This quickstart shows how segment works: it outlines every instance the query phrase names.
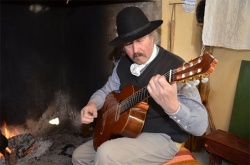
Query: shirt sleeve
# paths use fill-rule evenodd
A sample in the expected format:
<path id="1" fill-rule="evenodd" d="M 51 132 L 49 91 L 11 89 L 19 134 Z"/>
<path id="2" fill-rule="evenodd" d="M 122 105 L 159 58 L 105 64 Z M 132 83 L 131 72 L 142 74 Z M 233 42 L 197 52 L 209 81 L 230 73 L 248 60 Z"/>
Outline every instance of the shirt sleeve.
<path id="1" fill-rule="evenodd" d="M 178 84 L 178 97 L 180 104 L 178 111 L 173 114 L 167 114 L 186 131 L 196 136 L 200 136 L 204 134 L 208 126 L 208 116 L 206 108 L 202 104 L 199 92 L 196 86 L 190 86 L 183 84 Z"/>
<path id="2" fill-rule="evenodd" d="M 98 90 L 91 96 L 89 101 L 94 101 L 96 103 L 98 111 L 100 109 L 101 109 L 105 101 L 106 96 L 110 93 L 110 92 L 119 90 L 120 85 L 120 81 L 116 71 L 118 64 L 114 67 L 111 77 L 110 75 L 108 79 L 108 80 L 104 86 L 100 89 Z"/>

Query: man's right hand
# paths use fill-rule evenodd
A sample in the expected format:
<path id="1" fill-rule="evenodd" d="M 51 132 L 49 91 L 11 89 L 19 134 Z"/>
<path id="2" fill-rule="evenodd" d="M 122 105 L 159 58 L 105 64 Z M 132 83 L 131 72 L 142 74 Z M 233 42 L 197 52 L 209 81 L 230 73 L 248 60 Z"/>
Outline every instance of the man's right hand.
<path id="1" fill-rule="evenodd" d="M 98 113 L 97 112 L 97 107 L 95 103 L 93 102 L 89 102 L 81 111 L 81 122 L 84 124 L 88 124 L 92 122 L 93 122 L 94 118 L 96 118 Z"/>

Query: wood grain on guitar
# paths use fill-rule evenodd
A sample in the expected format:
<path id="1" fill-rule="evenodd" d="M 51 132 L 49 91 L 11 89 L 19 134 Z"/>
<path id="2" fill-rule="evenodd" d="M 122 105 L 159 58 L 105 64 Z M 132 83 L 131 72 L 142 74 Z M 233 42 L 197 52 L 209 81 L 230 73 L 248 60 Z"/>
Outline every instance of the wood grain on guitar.
<path id="1" fill-rule="evenodd" d="M 119 136 L 124 136 L 134 138 L 140 134 L 145 122 L 147 111 L 149 107 L 147 103 L 147 98 L 150 96 L 145 86 L 140 89 L 130 84 L 129 84 L 124 87 L 120 93 L 112 92 L 107 96 L 104 104 L 101 110 L 98 111 L 98 116 L 96 120 L 96 124 L 94 132 L 93 143 L 95 151 L 103 143 L 108 140 L 115 138 Z M 170 71 L 165 74 L 167 81 L 170 83 L 174 81 L 180 81 L 185 83 L 189 81 L 195 81 L 193 80 L 203 78 L 212 73 L 215 67 L 218 62 L 212 55 L 208 54 L 204 54 L 204 55 L 185 63 L 181 66 L 176 69 Z"/>

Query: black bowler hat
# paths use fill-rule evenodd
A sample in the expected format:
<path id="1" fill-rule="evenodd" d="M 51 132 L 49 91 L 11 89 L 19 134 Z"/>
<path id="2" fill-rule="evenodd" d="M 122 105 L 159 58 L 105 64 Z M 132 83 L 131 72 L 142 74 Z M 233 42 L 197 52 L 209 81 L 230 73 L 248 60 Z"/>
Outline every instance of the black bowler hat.
<path id="1" fill-rule="evenodd" d="M 116 19 L 117 30 L 118 36 L 109 43 L 110 46 L 116 46 L 121 45 L 125 43 L 133 41 L 142 37 L 148 34 L 159 27 L 163 22 L 162 20 L 149 21 L 147 17 L 145 15 L 140 8 L 136 7 L 127 7 L 120 11 L 117 16 Z"/>

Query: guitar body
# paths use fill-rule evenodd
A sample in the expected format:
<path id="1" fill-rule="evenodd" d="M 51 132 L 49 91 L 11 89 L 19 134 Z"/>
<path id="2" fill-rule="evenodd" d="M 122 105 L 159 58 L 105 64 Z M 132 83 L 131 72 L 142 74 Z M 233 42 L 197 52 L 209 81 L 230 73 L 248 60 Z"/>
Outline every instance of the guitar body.
<path id="1" fill-rule="evenodd" d="M 143 127 L 149 105 L 145 102 L 140 102 L 132 107 L 126 110 L 121 113 L 119 105 L 120 102 L 132 95 L 138 90 L 140 90 L 130 84 L 125 86 L 125 88 L 119 93 L 113 92 L 109 94 L 106 98 L 105 102 L 101 110 L 98 111 L 98 116 L 96 120 L 96 126 L 95 126 L 93 142 L 95 150 L 103 143 L 106 141 L 121 135 L 124 136 L 133 138 L 138 136 L 140 134 Z"/>

